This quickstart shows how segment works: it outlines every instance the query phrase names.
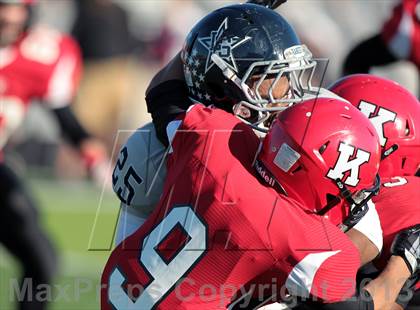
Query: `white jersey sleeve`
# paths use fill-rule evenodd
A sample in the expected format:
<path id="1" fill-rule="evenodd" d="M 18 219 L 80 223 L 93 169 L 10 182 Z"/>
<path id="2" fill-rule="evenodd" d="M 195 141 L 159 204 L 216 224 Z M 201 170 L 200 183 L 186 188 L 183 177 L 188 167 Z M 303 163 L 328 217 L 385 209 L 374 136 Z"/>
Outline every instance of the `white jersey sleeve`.
<path id="1" fill-rule="evenodd" d="M 377 248 L 379 253 L 382 251 L 383 243 L 383 232 L 381 226 L 380 219 L 375 205 L 371 199 L 368 203 L 369 209 L 365 215 L 353 228 L 361 233 L 367 237 Z"/>
<path id="2" fill-rule="evenodd" d="M 112 175 L 113 190 L 123 204 L 134 209 L 140 215 L 147 217 L 153 210 L 159 201 L 163 190 L 163 186 L 166 175 L 166 166 L 165 159 L 166 149 L 157 138 L 153 123 L 149 123 L 144 126 L 136 130 L 129 138 L 120 151 L 119 157 Z"/>

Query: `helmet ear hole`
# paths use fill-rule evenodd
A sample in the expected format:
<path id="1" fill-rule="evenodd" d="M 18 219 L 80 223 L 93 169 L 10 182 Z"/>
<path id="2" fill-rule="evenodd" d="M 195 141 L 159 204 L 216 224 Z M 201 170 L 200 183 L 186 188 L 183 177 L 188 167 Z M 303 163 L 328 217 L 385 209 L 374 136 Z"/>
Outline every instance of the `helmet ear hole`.
<path id="1" fill-rule="evenodd" d="M 411 132 L 408 120 L 406 122 L 405 132 L 405 136 L 409 136 Z"/>
<path id="2" fill-rule="evenodd" d="M 402 160 L 401 167 L 401 169 L 405 169 L 404 168 L 406 161 L 407 158 L 405 156 Z"/>
<path id="3" fill-rule="evenodd" d="M 319 153 L 322 155 L 324 153 L 328 146 L 330 142 L 331 141 L 328 141 L 322 145 L 319 149 Z"/>

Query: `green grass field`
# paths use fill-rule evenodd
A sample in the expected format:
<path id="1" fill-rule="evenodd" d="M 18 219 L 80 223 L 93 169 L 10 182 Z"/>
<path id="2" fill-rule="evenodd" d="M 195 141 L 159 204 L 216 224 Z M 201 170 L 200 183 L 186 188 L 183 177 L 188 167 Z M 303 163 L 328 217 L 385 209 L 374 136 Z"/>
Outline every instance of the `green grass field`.
<path id="1" fill-rule="evenodd" d="M 51 289 L 52 302 L 49 308 L 53 310 L 64 309 L 93 310 L 99 309 L 99 287 L 101 271 L 105 263 L 113 244 L 113 237 L 118 214 L 118 201 L 114 195 L 110 193 L 101 194 L 101 190 L 86 182 L 63 182 L 39 179 L 31 179 L 29 183 L 30 188 L 38 202 L 43 225 L 53 240 L 60 255 L 60 272 Z M 0 310 L 11 310 L 15 309 L 13 301 L 14 284 L 19 274 L 19 267 L 7 253 L 4 249 L 0 247 Z"/>

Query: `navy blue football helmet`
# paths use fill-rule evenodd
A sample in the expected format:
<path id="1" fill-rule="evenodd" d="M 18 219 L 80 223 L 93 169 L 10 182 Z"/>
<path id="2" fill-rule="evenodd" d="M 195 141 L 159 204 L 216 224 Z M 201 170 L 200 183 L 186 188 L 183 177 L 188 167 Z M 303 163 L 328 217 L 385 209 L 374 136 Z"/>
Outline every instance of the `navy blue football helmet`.
<path id="1" fill-rule="evenodd" d="M 281 111 L 295 103 L 316 95 L 318 90 L 311 85 L 311 81 L 316 65 L 308 48 L 301 44 L 295 32 L 291 26 L 284 18 L 274 11 L 261 5 L 251 4 L 241 4 L 224 7 L 209 14 L 196 24 L 187 37 L 181 56 L 183 62 L 185 78 L 192 99 L 207 105 L 213 104 L 235 114 L 256 129 L 263 131 L 267 129 L 264 125 L 272 113 Z M 286 77 L 289 85 L 288 90 L 281 98 L 276 98 L 275 88 L 282 77 Z"/>

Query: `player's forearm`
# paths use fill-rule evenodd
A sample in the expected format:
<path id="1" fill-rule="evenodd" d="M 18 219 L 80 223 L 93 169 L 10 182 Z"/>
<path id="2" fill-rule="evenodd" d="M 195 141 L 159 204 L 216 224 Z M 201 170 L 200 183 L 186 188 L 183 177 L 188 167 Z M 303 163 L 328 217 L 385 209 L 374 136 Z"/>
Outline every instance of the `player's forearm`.
<path id="1" fill-rule="evenodd" d="M 89 134 L 77 119 L 69 105 L 62 108 L 52 109 L 57 118 L 59 124 L 65 136 L 71 144 L 77 147 L 81 145 L 83 141 L 87 140 L 90 136 Z"/>
<path id="2" fill-rule="evenodd" d="M 78 149 L 85 165 L 92 179 L 102 185 L 103 183 L 103 178 L 107 178 L 107 170 L 109 161 L 105 147 L 100 141 L 92 137 L 82 125 L 77 118 L 69 106 L 57 109 L 53 109 L 64 135 L 73 146 Z"/>
<path id="3" fill-rule="evenodd" d="M 403 310 L 404 308 L 398 304 L 394 302 L 391 306 L 390 310 Z"/>
<path id="4" fill-rule="evenodd" d="M 392 256 L 383 272 L 375 279 L 370 282 L 365 288 L 371 295 L 374 301 L 375 306 L 375 310 L 382 310 L 395 309 L 395 302 L 404 284 L 409 277 L 410 273 L 404 261 L 401 257 L 396 256 Z"/>
<path id="5" fill-rule="evenodd" d="M 378 256 L 379 252 L 378 248 L 362 233 L 356 229 L 351 229 L 351 230 L 346 233 L 346 234 L 350 239 L 356 247 L 358 250 L 360 255 L 361 265 L 362 266 L 373 260 L 374 258 Z"/>

